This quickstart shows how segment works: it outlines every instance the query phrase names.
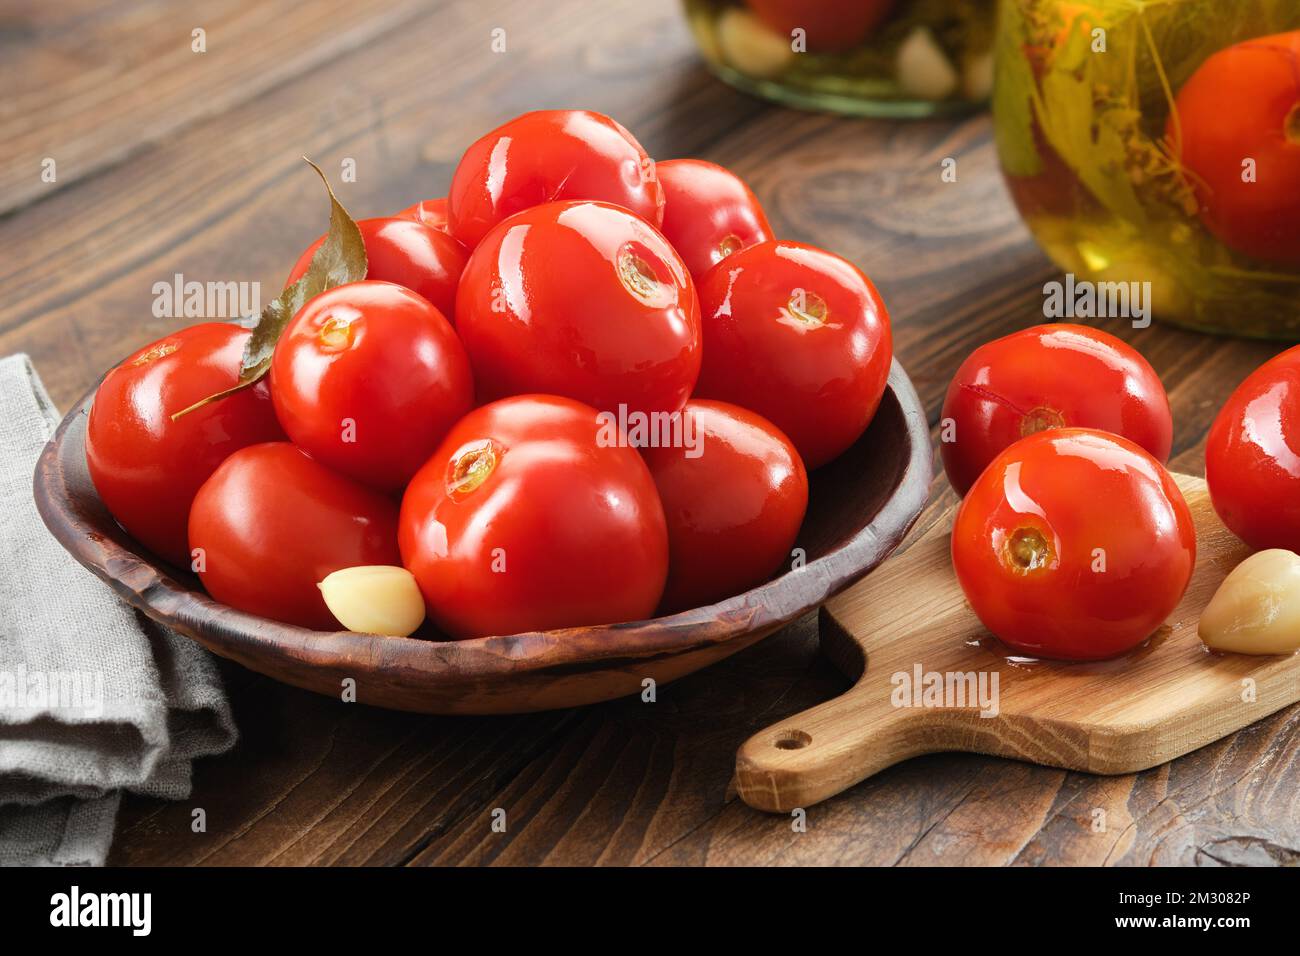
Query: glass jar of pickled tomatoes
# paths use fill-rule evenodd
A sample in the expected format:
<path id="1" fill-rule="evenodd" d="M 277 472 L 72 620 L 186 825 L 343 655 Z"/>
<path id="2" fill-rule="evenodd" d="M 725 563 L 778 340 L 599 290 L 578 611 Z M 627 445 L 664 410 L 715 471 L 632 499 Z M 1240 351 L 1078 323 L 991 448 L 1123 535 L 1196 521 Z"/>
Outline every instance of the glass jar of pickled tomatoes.
<path id="1" fill-rule="evenodd" d="M 1201 330 L 1259 337 L 1300 338 L 1300 1 L 1279 0 L 999 0 L 993 104 L 996 144 L 1007 185 L 1026 223 L 1054 262 L 1078 280 L 1147 289 L 1154 318 Z"/>

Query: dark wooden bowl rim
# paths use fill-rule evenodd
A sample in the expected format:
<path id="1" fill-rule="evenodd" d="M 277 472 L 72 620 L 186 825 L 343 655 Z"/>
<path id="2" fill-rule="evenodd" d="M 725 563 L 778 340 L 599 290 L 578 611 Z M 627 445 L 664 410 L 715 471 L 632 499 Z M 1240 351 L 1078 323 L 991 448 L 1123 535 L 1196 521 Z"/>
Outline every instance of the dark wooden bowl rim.
<path id="1" fill-rule="evenodd" d="M 276 622 L 218 603 L 193 586 L 177 580 L 162 564 L 129 548 L 130 540 L 109 518 L 85 476 L 69 475 L 65 459 L 78 454 L 84 468 L 84 424 L 95 389 L 88 391 L 63 420 L 39 458 L 34 476 L 34 493 L 39 512 L 52 533 L 75 558 L 148 616 L 193 638 L 216 653 L 247 663 L 271 657 L 288 666 L 324 667 L 334 671 L 365 673 L 377 669 L 396 679 L 420 683 L 474 684 L 525 672 L 559 674 L 610 669 L 676 655 L 731 640 L 761 628 L 768 632 L 816 607 L 873 568 L 898 545 L 926 502 L 931 475 L 932 455 L 926 417 L 911 382 L 895 360 L 882 406 L 895 401 L 905 423 L 905 460 L 882 507 L 866 525 L 835 549 L 754 589 L 715 604 L 652 620 L 445 642 L 344 632 L 320 632 Z M 73 488 L 69 478 L 84 482 L 84 488 Z"/>

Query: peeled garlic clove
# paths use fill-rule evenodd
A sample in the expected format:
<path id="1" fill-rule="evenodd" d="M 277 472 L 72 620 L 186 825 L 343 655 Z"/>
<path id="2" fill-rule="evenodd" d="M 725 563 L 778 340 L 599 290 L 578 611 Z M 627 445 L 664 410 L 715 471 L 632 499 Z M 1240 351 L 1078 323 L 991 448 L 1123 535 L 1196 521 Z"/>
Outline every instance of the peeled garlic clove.
<path id="1" fill-rule="evenodd" d="M 732 7 L 725 10 L 717 20 L 717 42 L 726 62 L 742 74 L 758 78 L 768 78 L 781 74 L 795 54 L 789 37 L 784 37 L 762 24 L 756 17 L 742 9 Z"/>
<path id="2" fill-rule="evenodd" d="M 394 636 L 408 636 L 419 627 L 425 617 L 425 605 L 414 576 L 405 568 L 394 566 L 357 566 L 333 572 L 318 584 L 327 607 L 344 628 L 355 632 Z"/>
<path id="3" fill-rule="evenodd" d="M 951 95 L 958 86 L 959 78 L 956 70 L 928 28 L 918 25 L 907 37 L 899 48 L 896 61 L 896 72 L 898 83 L 907 94 L 926 100 L 941 100 Z"/>
<path id="4" fill-rule="evenodd" d="M 974 101 L 983 101 L 991 95 L 994 77 L 994 61 L 992 51 L 986 51 L 968 57 L 964 63 L 962 81 L 963 95 L 968 99 Z"/>
<path id="5" fill-rule="evenodd" d="M 1300 647 L 1300 555 L 1284 549 L 1269 549 L 1250 555 L 1228 574 L 1202 613 L 1198 628 L 1201 639 L 1211 650 L 1253 654 L 1282 654 L 1294 652 Z"/>

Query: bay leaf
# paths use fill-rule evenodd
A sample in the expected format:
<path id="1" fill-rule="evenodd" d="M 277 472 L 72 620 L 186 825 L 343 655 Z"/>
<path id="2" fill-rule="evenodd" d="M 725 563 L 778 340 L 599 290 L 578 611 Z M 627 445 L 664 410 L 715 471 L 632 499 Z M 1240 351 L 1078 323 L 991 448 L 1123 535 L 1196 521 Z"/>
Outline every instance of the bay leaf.
<path id="1" fill-rule="evenodd" d="M 309 299 L 330 288 L 364 279 L 369 266 L 360 229 L 336 197 L 323 171 L 315 163 L 303 158 L 319 176 L 327 191 L 331 205 L 328 234 L 313 255 L 309 267 L 302 277 L 287 287 L 255 318 L 247 319 L 253 332 L 245 347 L 237 383 L 232 387 L 205 398 L 171 415 L 173 421 L 191 412 L 256 384 L 269 370 L 276 343 L 289 322 Z"/>

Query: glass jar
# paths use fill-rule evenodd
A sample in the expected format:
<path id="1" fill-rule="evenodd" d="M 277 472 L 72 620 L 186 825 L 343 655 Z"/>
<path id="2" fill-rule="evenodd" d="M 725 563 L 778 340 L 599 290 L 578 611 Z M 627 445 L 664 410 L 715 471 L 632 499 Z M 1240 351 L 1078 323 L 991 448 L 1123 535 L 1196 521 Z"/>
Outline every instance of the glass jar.
<path id="1" fill-rule="evenodd" d="M 919 117 L 965 111 L 985 103 L 991 90 L 994 0 L 684 0 L 688 20 L 705 60 L 715 74 L 740 89 L 791 106 L 860 115 L 888 117 Z"/>
<path id="2" fill-rule="evenodd" d="M 1300 37 L 1276 36 L 1300 28 L 1299 0 L 999 0 L 993 108 L 997 148 L 1006 182 L 1023 218 L 1045 251 L 1067 274 L 1090 283 L 1144 283 L 1155 318 L 1201 330 L 1259 337 L 1300 338 Z"/>

